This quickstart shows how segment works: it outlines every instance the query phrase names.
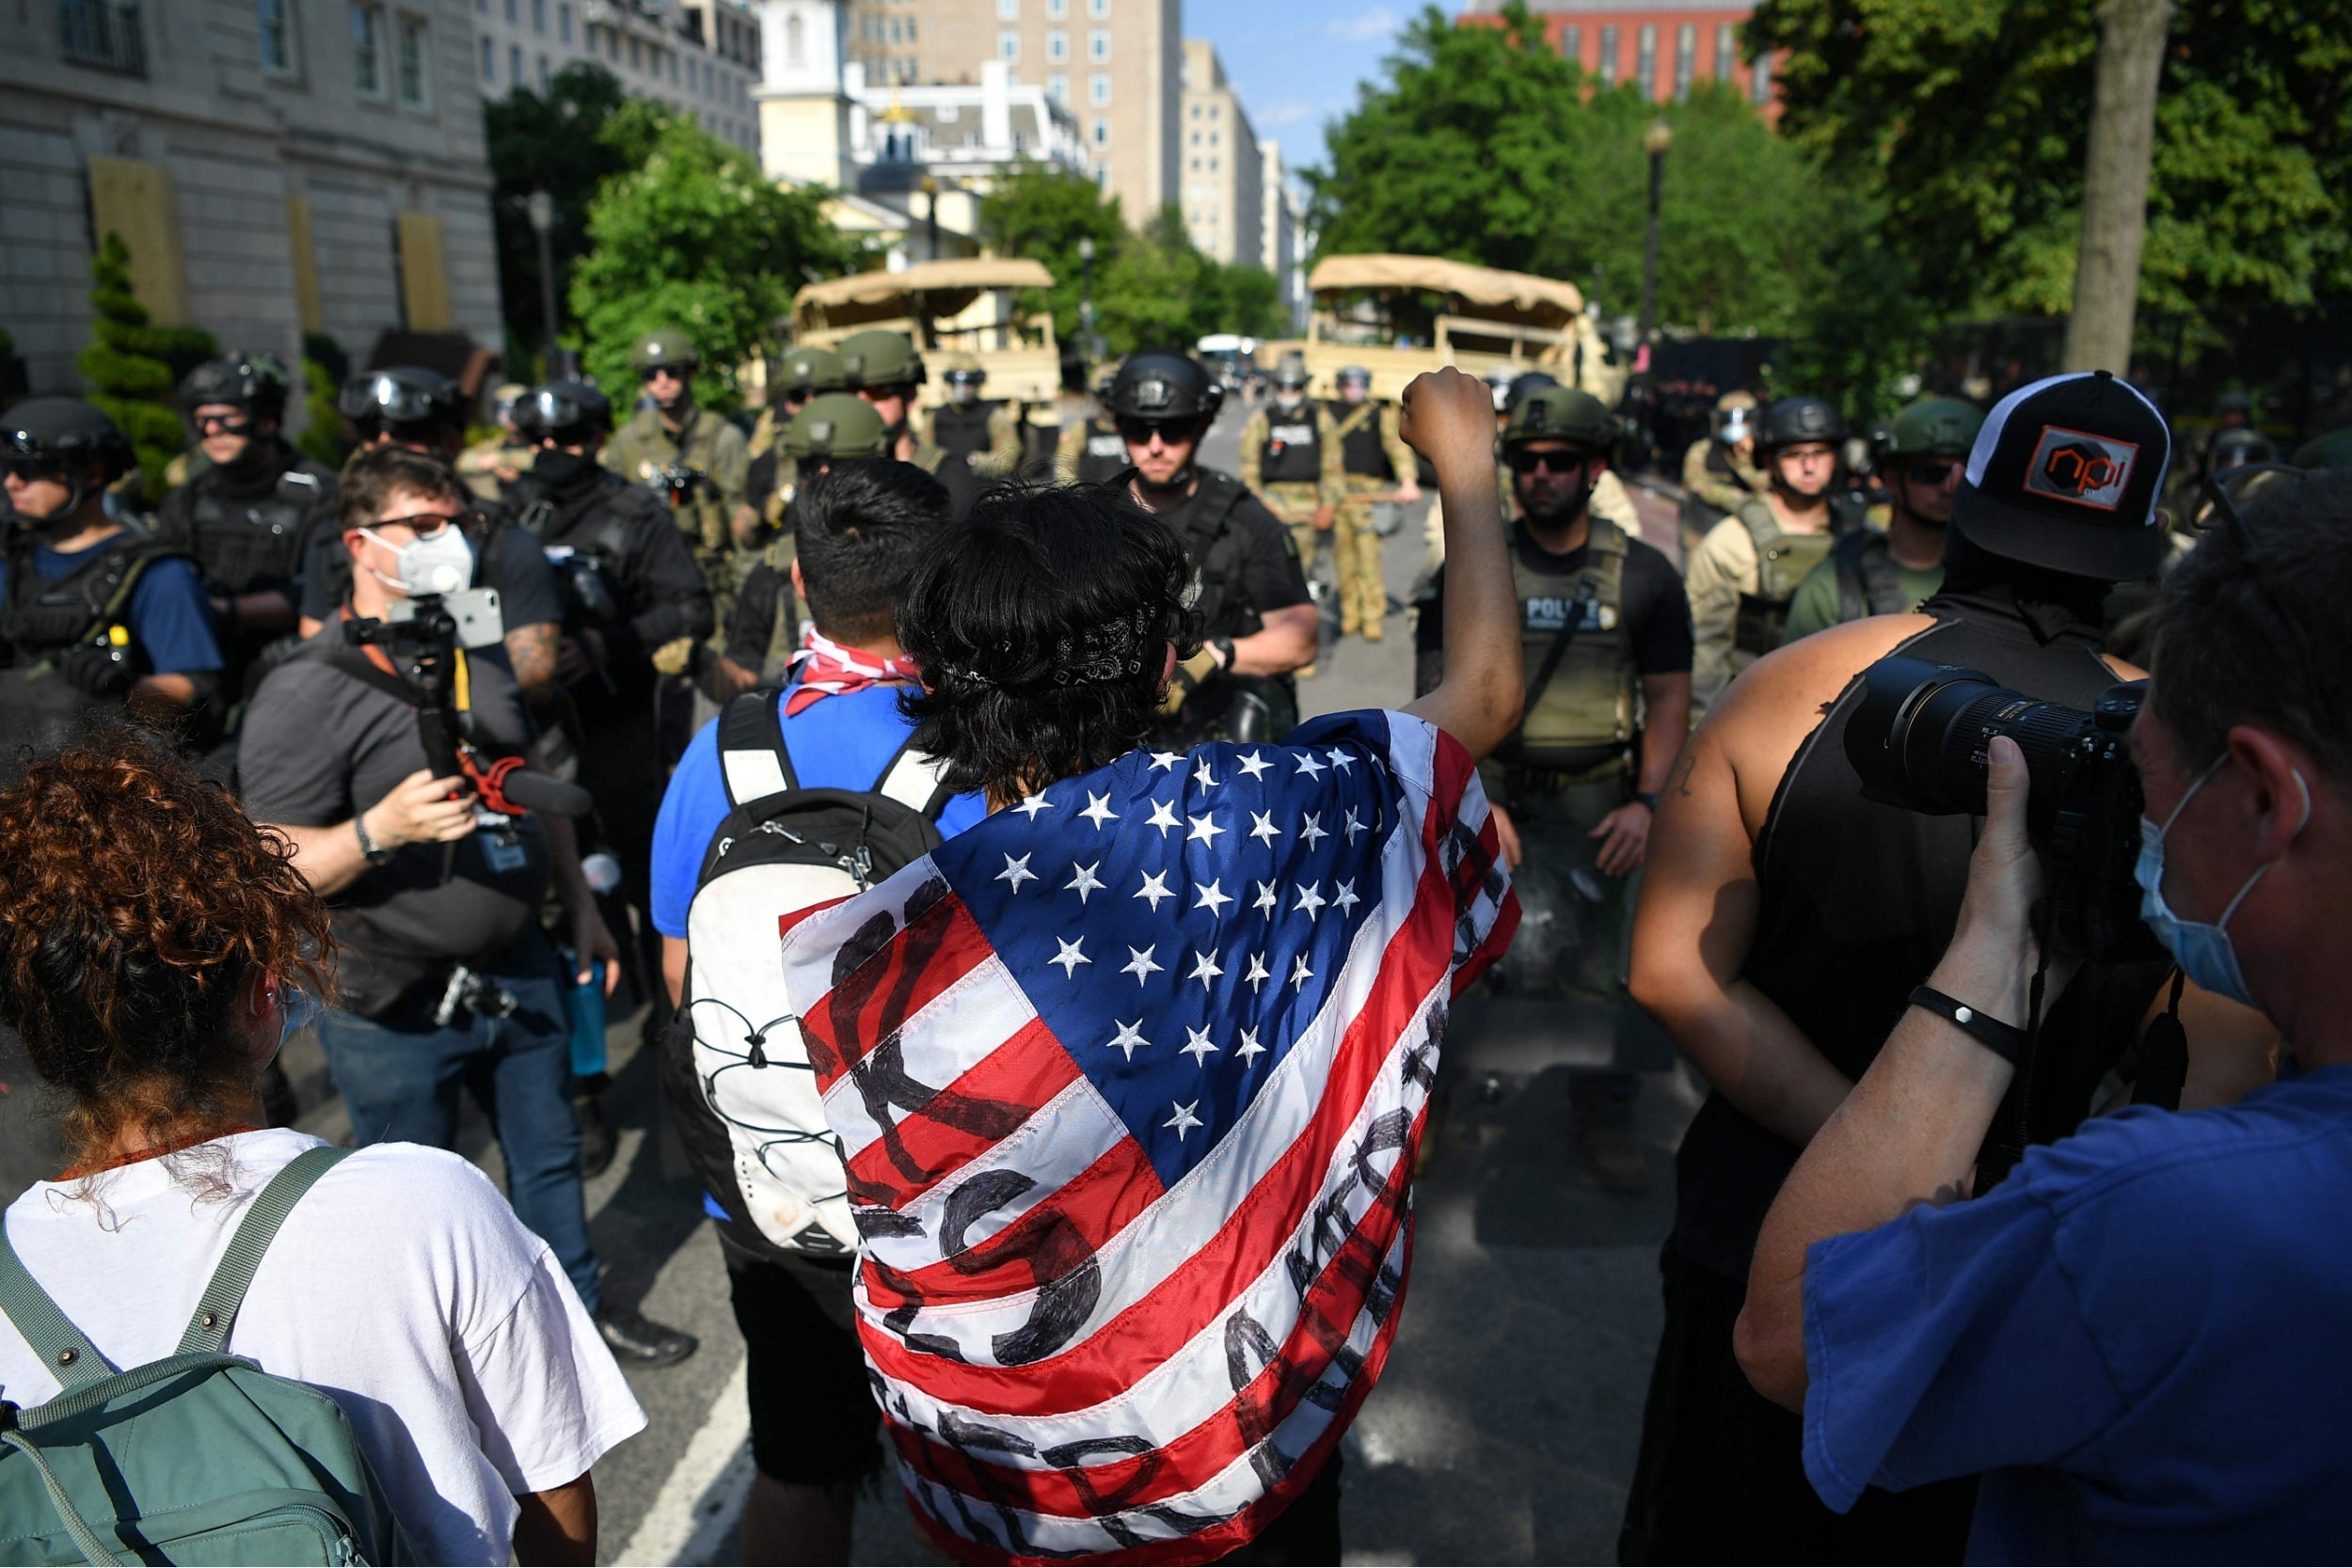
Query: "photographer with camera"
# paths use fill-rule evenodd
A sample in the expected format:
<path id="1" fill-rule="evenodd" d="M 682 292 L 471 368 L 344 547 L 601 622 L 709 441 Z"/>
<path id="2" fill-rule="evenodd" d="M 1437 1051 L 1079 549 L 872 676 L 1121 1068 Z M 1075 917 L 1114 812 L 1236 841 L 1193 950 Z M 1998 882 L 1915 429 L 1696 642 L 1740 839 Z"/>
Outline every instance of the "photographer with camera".
<path id="1" fill-rule="evenodd" d="M 1661 1257 L 1665 1319 L 1620 1552 L 1626 1561 L 1956 1560 L 1963 1546 L 1975 1483 L 1966 1478 L 1896 1495 L 1873 1489 L 1850 1514 L 1831 1513 L 1805 1481 L 1798 1419 L 1756 1393 L 1739 1370 L 1731 1341 L 1759 1225 L 1788 1168 L 1858 1080 L 1951 937 L 1979 827 L 1965 801 L 1925 816 L 1871 790 L 1851 752 L 1883 756 L 1887 720 L 1859 673 L 1890 654 L 1979 673 L 1979 681 L 2086 712 L 2136 671 L 2103 657 L 2096 626 L 2108 586 L 2153 572 L 2163 537 L 2153 507 L 2170 450 L 2165 420 L 2139 392 L 2104 373 L 2057 376 L 2011 393 L 1978 434 L 1947 530 L 1944 587 L 1919 612 L 1848 622 L 1764 657 L 1734 683 L 1677 761 L 1652 832 L 1634 934 L 1630 989 L 1712 1087 L 1678 1150 L 1677 1219 Z M 2049 1037 L 2069 1042 L 2018 1085 L 1980 1159 L 1978 1188 L 1988 1188 L 2028 1144 L 2069 1133 L 2165 999 L 2159 952 L 2090 964 L 2049 1015 Z M 2190 987 L 2180 1012 L 2190 1045 L 2188 1103 L 2226 1100 L 2259 1071 L 2270 1031 L 2257 1016 Z"/>
<path id="2" fill-rule="evenodd" d="M 1765 1219 L 1736 1337 L 1741 1364 L 1761 1392 L 1804 1417 L 1805 1474 L 1832 1508 L 1850 1508 L 1867 1481 L 1897 1487 L 1982 1472 L 1969 1554 L 1974 1560 L 2334 1561 L 2352 1534 L 2345 1408 L 2352 1384 L 2342 1327 L 2352 1309 L 2352 1227 L 2342 1196 L 2352 1176 L 2352 983 L 2338 912 L 2352 895 L 2352 704 L 2341 673 L 2352 646 L 2342 607 L 2352 591 L 2352 481 L 2314 473 L 2272 485 L 2224 515 L 2166 583 L 2152 681 L 2127 738 L 2141 817 L 2133 874 L 2146 927 L 2197 984 L 2261 1007 L 2292 1043 L 2292 1071 L 2227 1110 L 2172 1116 L 2137 1108 L 2086 1122 L 1986 1193 L 1978 1147 L 2020 1081 L 2074 1047 L 2051 1006 L 2074 967 L 2044 910 L 2065 888 L 2064 860 L 2034 828 L 2052 772 L 2029 734 L 1990 745 L 1987 816 L 1950 945 L 1861 1081 L 1808 1145 Z"/>
<path id="3" fill-rule="evenodd" d="M 474 629 L 475 649 L 430 644 L 472 580 L 473 552 L 458 521 L 472 498 L 446 465 L 395 447 L 359 454 L 344 469 L 338 502 L 353 587 L 335 617 L 259 688 L 246 721 L 240 769 L 246 810 L 293 843 L 295 867 L 328 902 L 339 953 L 340 1006 L 321 1018 L 320 1037 L 359 1143 L 409 1142 L 453 1148 L 461 1086 L 489 1115 L 506 1164 L 508 1193 L 519 1218 L 548 1243 L 614 1353 L 634 1366 L 668 1366 L 691 1354 L 695 1341 L 602 1301 L 581 1195 L 580 1132 L 572 1108 L 564 979 L 538 925 L 539 907 L 551 876 L 570 922 L 580 983 L 618 955 L 580 869 L 570 821 L 495 810 L 485 798 L 501 764 L 531 745 L 534 729 L 492 627 Z M 427 748 L 427 731 L 446 717 L 436 694 L 445 669 L 459 728 L 482 760 L 459 776 Z"/>

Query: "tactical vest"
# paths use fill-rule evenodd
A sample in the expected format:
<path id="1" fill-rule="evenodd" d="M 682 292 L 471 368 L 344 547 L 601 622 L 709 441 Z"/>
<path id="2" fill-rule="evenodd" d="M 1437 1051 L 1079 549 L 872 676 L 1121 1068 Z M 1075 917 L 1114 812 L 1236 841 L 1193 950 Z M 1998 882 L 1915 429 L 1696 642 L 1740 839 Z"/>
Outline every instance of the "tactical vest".
<path id="1" fill-rule="evenodd" d="M 1837 535 L 1829 531 L 1815 534 L 1785 533 L 1769 503 L 1759 499 L 1744 503 L 1736 515 L 1751 537 L 1758 562 L 1756 590 L 1740 594 L 1734 636 L 1735 650 L 1757 657 L 1779 647 L 1790 600 L 1805 574 L 1827 555 Z M 1838 518 L 1833 514 L 1830 526 L 1835 530 Z"/>
<path id="2" fill-rule="evenodd" d="M 1115 424 L 1105 424 L 1090 419 L 1084 424 L 1084 439 L 1076 467 L 1076 479 L 1079 483 L 1099 484 L 1112 482 L 1130 466 L 1127 448 Z"/>
<path id="3" fill-rule="evenodd" d="M 967 458 L 987 451 L 990 444 L 989 422 L 999 403 L 982 401 L 967 405 L 951 403 L 940 406 L 933 414 L 931 440 L 947 452 Z"/>
<path id="4" fill-rule="evenodd" d="M 1844 623 L 1874 615 L 1902 612 L 1912 609 L 1902 586 L 1899 568 L 1893 559 L 1886 535 L 1865 530 L 1847 533 L 1836 541 L 1831 553 L 1837 578 L 1839 620 Z"/>
<path id="5" fill-rule="evenodd" d="M 128 654 L 134 674 L 150 673 L 144 651 L 131 641 L 121 620 L 144 570 L 158 561 L 184 553 L 142 532 L 125 530 L 63 578 L 44 583 L 34 571 L 34 538 L 20 530 L 8 550 L 7 603 L 0 610 L 0 654 L 7 660 L 0 672 L 0 747 L 46 749 L 66 739 L 81 713 L 121 705 L 119 701 L 91 696 L 56 669 L 57 657 L 80 645 L 114 645 Z"/>
<path id="6" fill-rule="evenodd" d="M 1638 679 L 1630 633 L 1623 610 L 1623 578 L 1629 547 L 1625 531 L 1605 518 L 1592 517 L 1583 567 L 1572 580 L 1534 569 L 1526 562 L 1518 529 L 1512 530 L 1510 559 L 1522 626 L 1522 657 L 1529 686 L 1521 724 L 1501 752 L 1510 763 L 1537 768 L 1587 766 L 1596 747 L 1629 748 L 1637 727 Z"/>
<path id="7" fill-rule="evenodd" d="M 318 476 L 291 467 L 280 474 L 266 496 L 250 498 L 222 494 L 227 480 L 216 467 L 193 483 L 186 543 L 209 589 L 231 596 L 290 582 L 300 575 L 309 516 L 326 493 Z"/>
<path id="8" fill-rule="evenodd" d="M 1330 403 L 1327 406 L 1337 426 L 1342 451 L 1342 465 L 1345 474 L 1394 483 L 1396 476 L 1381 436 L 1381 405 L 1369 398 L 1361 404 L 1351 405 L 1343 401 Z"/>
<path id="9" fill-rule="evenodd" d="M 1261 451 L 1261 482 L 1268 484 L 1282 483 L 1316 484 L 1321 481 L 1321 452 L 1314 404 L 1304 402 L 1295 413 L 1286 414 L 1271 405 L 1266 411 L 1268 433 Z"/>
<path id="10" fill-rule="evenodd" d="M 624 573 L 628 555 L 628 522 L 639 516 L 659 517 L 660 497 L 615 476 L 600 473 L 597 483 L 578 496 L 560 500 L 536 476 L 526 475 L 514 489 L 518 524 L 543 546 L 569 547 L 571 555 L 556 563 L 566 604 L 565 629 L 576 632 L 583 626 L 605 626 L 628 620 L 631 594 Z"/>

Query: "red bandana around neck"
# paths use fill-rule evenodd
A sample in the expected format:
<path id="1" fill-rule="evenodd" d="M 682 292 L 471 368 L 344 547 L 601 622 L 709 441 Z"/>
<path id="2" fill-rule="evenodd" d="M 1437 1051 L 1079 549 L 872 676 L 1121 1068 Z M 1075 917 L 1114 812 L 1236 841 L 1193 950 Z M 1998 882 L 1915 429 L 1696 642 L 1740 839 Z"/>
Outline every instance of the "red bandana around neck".
<path id="1" fill-rule="evenodd" d="M 785 717 L 794 717 L 825 697 L 857 692 L 882 682 L 918 682 L 920 673 L 914 660 L 906 657 L 884 658 L 859 649 L 843 647 L 811 628 L 804 632 L 803 648 L 794 655 L 792 662 L 799 672 L 799 679 L 789 688 L 785 709 Z"/>

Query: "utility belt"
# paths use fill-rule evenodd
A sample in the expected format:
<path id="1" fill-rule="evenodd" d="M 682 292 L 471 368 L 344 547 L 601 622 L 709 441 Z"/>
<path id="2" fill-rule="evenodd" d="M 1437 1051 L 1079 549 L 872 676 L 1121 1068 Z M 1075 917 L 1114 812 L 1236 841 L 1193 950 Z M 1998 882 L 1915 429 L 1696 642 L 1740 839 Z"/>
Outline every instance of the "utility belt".
<path id="1" fill-rule="evenodd" d="M 1517 761 L 1498 756 L 1507 796 L 1559 793 L 1575 786 L 1614 779 L 1630 780 L 1634 770 L 1634 753 L 1630 748 L 1589 767 L 1579 768 L 1549 768 L 1538 762 Z"/>

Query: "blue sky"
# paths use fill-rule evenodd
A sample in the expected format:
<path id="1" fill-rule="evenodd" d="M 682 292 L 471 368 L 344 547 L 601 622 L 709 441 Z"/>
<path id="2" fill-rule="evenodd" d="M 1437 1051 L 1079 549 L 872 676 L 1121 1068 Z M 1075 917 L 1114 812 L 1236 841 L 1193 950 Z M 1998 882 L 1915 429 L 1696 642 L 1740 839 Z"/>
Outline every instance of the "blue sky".
<path id="1" fill-rule="evenodd" d="M 1354 103 L 1358 83 L 1375 78 L 1404 22 L 1418 10 L 1418 0 L 1292 0 L 1289 4 L 1268 5 L 1265 0 L 1184 0 L 1184 35 L 1213 40 L 1259 136 L 1279 142 L 1287 166 L 1294 169 L 1323 161 L 1323 122 L 1343 114 Z M 1463 9 L 1463 0 L 1439 0 L 1440 8 L 1452 15 Z"/>

